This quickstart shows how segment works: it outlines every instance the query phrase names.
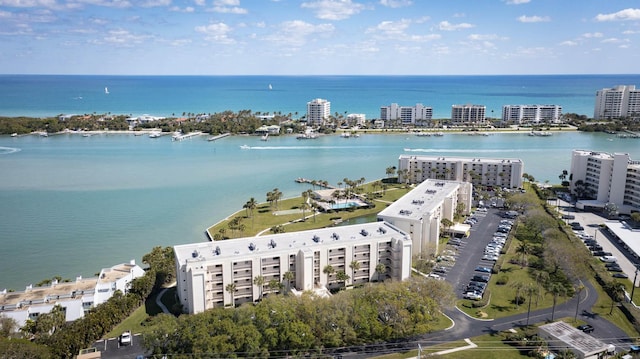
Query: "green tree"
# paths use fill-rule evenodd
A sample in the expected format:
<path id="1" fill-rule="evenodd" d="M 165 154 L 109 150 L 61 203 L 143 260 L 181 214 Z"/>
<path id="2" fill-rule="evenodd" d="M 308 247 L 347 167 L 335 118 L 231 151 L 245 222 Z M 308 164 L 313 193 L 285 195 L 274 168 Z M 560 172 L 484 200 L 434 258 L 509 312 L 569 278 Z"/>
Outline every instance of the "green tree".
<path id="1" fill-rule="evenodd" d="M 611 298 L 612 298 L 612 302 L 609 315 L 610 314 L 611 315 L 613 311 L 614 305 L 620 302 L 624 299 L 625 289 L 624 285 L 621 283 L 617 283 L 612 285 L 611 285 L 608 291 Z"/>
<path id="2" fill-rule="evenodd" d="M 352 284 L 355 280 L 355 276 L 357 271 L 359 270 L 361 266 L 360 263 L 356 260 L 354 260 L 350 262 L 349 266 L 352 271 Z"/>
<path id="3" fill-rule="evenodd" d="M 263 276 L 259 275 L 253 278 L 253 283 L 256 287 L 257 286 L 259 293 L 259 298 L 261 301 L 263 294 L 263 288 L 265 283 L 265 279 Z"/>
<path id="4" fill-rule="evenodd" d="M 346 283 L 350 278 L 351 277 L 344 272 L 346 271 L 341 270 L 336 272 L 336 280 L 344 286 L 346 285 Z"/>
<path id="5" fill-rule="evenodd" d="M 566 295 L 567 291 L 565 287 L 561 283 L 553 282 L 552 281 L 547 289 L 547 292 L 551 294 L 553 297 L 552 313 L 551 317 L 551 321 L 553 321 L 554 320 L 555 310 L 557 302 L 558 297 L 563 297 Z"/>
<path id="6" fill-rule="evenodd" d="M 295 277 L 295 273 L 291 271 L 288 271 L 283 274 L 283 278 L 285 285 L 287 293 L 289 293 L 291 287 L 291 283 L 294 279 Z"/>
<path id="7" fill-rule="evenodd" d="M 331 276 L 336 272 L 335 268 L 332 265 L 328 264 L 323 268 L 323 273 L 327 275 L 327 285 L 329 285 L 331 280 Z"/>
<path id="8" fill-rule="evenodd" d="M 233 283 L 229 283 L 225 288 L 225 289 L 231 296 L 231 306 L 235 306 L 235 297 L 236 285 Z"/>
<path id="9" fill-rule="evenodd" d="M 253 215 L 253 213 L 258 204 L 255 198 L 251 197 L 243 206 L 243 208 L 245 208 L 247 212 L 247 216 L 250 217 L 254 216 Z"/>
<path id="10" fill-rule="evenodd" d="M 377 274 L 377 279 L 378 283 L 380 281 L 382 276 L 386 273 L 387 269 L 387 268 L 384 264 L 380 263 L 375 266 L 375 271 Z"/>
<path id="11" fill-rule="evenodd" d="M 176 278 L 176 274 L 175 259 L 173 249 L 174 248 L 169 246 L 165 247 L 157 246 L 152 249 L 153 250 L 142 257 L 142 262 L 148 265 L 150 269 L 155 273 L 155 286 L 159 287 L 165 284 L 172 283 Z"/>
<path id="12" fill-rule="evenodd" d="M 389 178 L 393 177 L 396 171 L 396 167 L 394 166 L 390 166 L 386 168 L 386 172 L 387 178 Z"/>

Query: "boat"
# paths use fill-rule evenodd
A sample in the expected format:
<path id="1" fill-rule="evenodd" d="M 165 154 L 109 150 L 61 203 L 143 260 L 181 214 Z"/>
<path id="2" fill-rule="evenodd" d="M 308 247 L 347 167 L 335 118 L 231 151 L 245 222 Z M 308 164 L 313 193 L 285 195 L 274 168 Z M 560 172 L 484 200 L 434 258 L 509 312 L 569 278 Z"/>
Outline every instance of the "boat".
<path id="1" fill-rule="evenodd" d="M 273 88 L 271 84 L 269 84 L 268 87 L 269 90 L 272 90 Z"/>
<path id="2" fill-rule="evenodd" d="M 105 86 L 104 90 L 106 95 L 107 94 L 108 95 L 110 93 L 107 86 L 106 88 Z"/>
<path id="3" fill-rule="evenodd" d="M 86 137 L 90 137 L 93 135 L 90 133 L 85 133 L 81 136 Z"/>
<path id="4" fill-rule="evenodd" d="M 157 132 L 152 132 L 149 134 L 149 138 L 159 138 L 161 135 L 161 133 L 156 131 Z"/>
<path id="5" fill-rule="evenodd" d="M 38 134 L 42 137 L 48 137 L 48 133 L 46 132 L 41 132 Z"/>
<path id="6" fill-rule="evenodd" d="M 142 136 L 144 133 L 140 131 L 136 132 L 135 131 L 134 136 Z"/>
<path id="7" fill-rule="evenodd" d="M 529 136 L 541 136 L 543 137 L 552 136 L 552 134 L 551 132 L 543 131 L 531 131 L 529 134 Z"/>
<path id="8" fill-rule="evenodd" d="M 261 135 L 261 139 L 262 141 L 266 141 L 268 140 L 268 136 L 269 136 L 267 132 L 266 135 L 265 133 L 262 137 Z"/>
<path id="9" fill-rule="evenodd" d="M 443 132 L 437 132 L 433 134 L 433 135 L 437 137 L 441 137 L 445 135 L 444 134 Z"/>
<path id="10" fill-rule="evenodd" d="M 296 138 L 300 140 L 310 139 L 314 139 L 318 138 L 318 135 L 314 133 L 305 133 L 297 136 Z"/>
<path id="11" fill-rule="evenodd" d="M 17 133 L 13 133 L 12 132 L 11 137 L 18 137 L 18 134 Z"/>
<path id="12" fill-rule="evenodd" d="M 342 138 L 350 138 L 351 136 L 352 135 L 348 132 L 343 132 L 341 135 Z"/>
<path id="13" fill-rule="evenodd" d="M 250 149 L 251 147 L 247 145 L 241 145 L 240 148 L 243 149 Z"/>
<path id="14" fill-rule="evenodd" d="M 416 136 L 421 137 L 431 137 L 432 135 L 431 133 L 427 132 L 418 132 L 417 131 Z"/>

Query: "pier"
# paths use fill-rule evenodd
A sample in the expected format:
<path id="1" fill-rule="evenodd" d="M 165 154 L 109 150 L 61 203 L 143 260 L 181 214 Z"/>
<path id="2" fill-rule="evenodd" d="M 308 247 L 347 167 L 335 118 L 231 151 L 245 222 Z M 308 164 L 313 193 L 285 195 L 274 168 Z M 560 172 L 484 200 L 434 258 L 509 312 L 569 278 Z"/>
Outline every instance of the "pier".
<path id="1" fill-rule="evenodd" d="M 185 134 L 177 134 L 172 136 L 172 140 L 175 141 L 180 141 L 194 137 L 199 136 L 203 134 L 201 131 L 194 131 L 196 132 L 192 132 Z"/>
<path id="2" fill-rule="evenodd" d="M 208 138 L 208 141 L 214 141 L 231 135 L 231 133 L 225 133 L 221 134 L 214 136 Z"/>
<path id="3" fill-rule="evenodd" d="M 318 180 L 313 180 L 300 177 L 299 177 L 295 179 L 295 182 L 300 183 L 306 183 L 311 184 L 315 186 L 321 187 L 329 189 L 335 189 L 336 187 L 329 185 L 326 181 Z"/>

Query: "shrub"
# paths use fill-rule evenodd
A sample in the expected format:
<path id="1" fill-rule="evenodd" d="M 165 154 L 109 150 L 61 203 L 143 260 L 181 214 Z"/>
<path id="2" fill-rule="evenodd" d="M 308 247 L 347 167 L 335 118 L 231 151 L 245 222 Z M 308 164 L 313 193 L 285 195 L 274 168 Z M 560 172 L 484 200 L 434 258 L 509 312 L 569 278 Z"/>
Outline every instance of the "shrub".
<path id="1" fill-rule="evenodd" d="M 506 275 L 502 275 L 500 276 L 499 276 L 496 282 L 497 285 L 506 285 L 508 283 L 509 279 L 510 278 Z"/>

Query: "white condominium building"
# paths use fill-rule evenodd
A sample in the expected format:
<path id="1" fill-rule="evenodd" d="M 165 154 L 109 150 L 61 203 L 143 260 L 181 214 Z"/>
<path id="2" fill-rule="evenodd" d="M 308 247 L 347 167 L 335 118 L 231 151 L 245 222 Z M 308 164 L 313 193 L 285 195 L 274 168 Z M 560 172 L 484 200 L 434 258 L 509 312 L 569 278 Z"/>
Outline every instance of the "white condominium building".
<path id="1" fill-rule="evenodd" d="M 617 206 L 619 212 L 628 214 L 634 211 L 640 211 L 640 161 L 632 161 L 627 153 L 617 153 L 611 154 L 599 152 L 579 150 L 573 150 L 572 155 L 570 174 L 570 191 L 579 198 L 577 208 L 591 207 L 602 208 L 608 203 L 612 203 Z"/>
<path id="2" fill-rule="evenodd" d="M 324 99 L 317 98 L 307 103 L 307 114 L 306 118 L 308 124 L 313 125 L 323 125 L 327 119 L 331 116 L 331 109 L 330 102 Z"/>
<path id="3" fill-rule="evenodd" d="M 619 85 L 613 88 L 605 88 L 597 91 L 596 95 L 594 115 L 594 119 L 607 119 L 625 117 L 633 117 L 635 118 L 640 116 L 640 90 L 636 90 L 635 85 Z"/>
<path id="4" fill-rule="evenodd" d="M 451 116 L 451 123 L 454 125 L 483 124 L 485 123 L 486 119 L 485 113 L 486 111 L 486 107 L 482 105 L 475 105 L 467 104 L 465 105 L 452 105 Z"/>
<path id="5" fill-rule="evenodd" d="M 55 279 L 48 285 L 40 287 L 29 286 L 23 291 L 9 292 L 5 289 L 0 292 L 0 316 L 5 316 L 14 319 L 20 327 L 24 326 L 29 319 L 34 320 L 41 314 L 49 313 L 56 305 L 60 305 L 64 310 L 66 322 L 82 318 L 87 311 L 94 307 L 107 301 L 118 290 L 124 293 L 128 291 L 133 280 L 144 275 L 144 270 L 133 261 L 129 263 L 118 264 L 110 268 L 102 269 L 97 278 L 87 278 L 77 277 L 75 281 L 69 282 L 59 282 Z"/>
<path id="6" fill-rule="evenodd" d="M 475 186 L 492 186 L 512 188 L 522 188 L 522 176 L 524 172 L 524 166 L 522 160 L 510 158 L 505 159 L 485 158 L 429 156 L 400 155 L 399 160 L 398 173 L 400 182 L 419 183 L 428 179 L 438 179 L 465 182 L 470 182 Z"/>
<path id="7" fill-rule="evenodd" d="M 471 208 L 473 187 L 470 183 L 439 180 L 427 180 L 416 186 L 413 190 L 384 209 L 378 215 L 378 219 L 388 222 L 408 233 L 412 240 L 414 253 L 425 255 L 437 252 L 440 233 L 441 221 L 445 218 L 453 222 L 455 213 L 458 208 L 458 204 L 463 204 L 461 214 L 468 214 Z"/>
<path id="8" fill-rule="evenodd" d="M 407 234 L 391 224 L 383 222 L 363 224 L 227 240 L 174 246 L 177 274 L 177 288 L 180 302 L 188 313 L 199 313 L 211 308 L 237 305 L 259 300 L 261 296 L 287 289 L 302 291 L 323 290 L 387 279 L 404 280 L 411 275 L 411 240 Z M 349 277 L 345 282 L 342 273 Z M 376 269 L 381 265 L 384 270 Z"/>
<path id="9" fill-rule="evenodd" d="M 504 105 L 502 113 L 502 121 L 515 123 L 518 124 L 534 123 L 547 122 L 558 122 L 562 115 L 562 107 L 558 105 Z"/>
<path id="10" fill-rule="evenodd" d="M 412 107 L 400 106 L 396 103 L 393 103 L 389 106 L 382 106 L 380 112 L 380 119 L 388 122 L 399 121 L 402 126 L 410 125 L 423 126 L 428 125 L 432 118 L 433 112 L 432 107 L 426 107 L 419 103 Z"/>

